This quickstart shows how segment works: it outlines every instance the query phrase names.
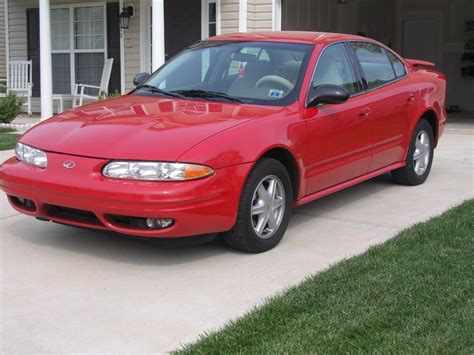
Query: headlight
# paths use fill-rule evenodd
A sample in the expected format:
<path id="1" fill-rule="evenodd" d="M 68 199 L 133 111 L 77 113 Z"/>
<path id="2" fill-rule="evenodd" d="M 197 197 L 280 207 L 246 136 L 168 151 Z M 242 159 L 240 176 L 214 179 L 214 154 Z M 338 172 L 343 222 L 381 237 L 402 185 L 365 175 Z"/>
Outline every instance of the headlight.
<path id="1" fill-rule="evenodd" d="M 136 180 L 159 181 L 176 181 L 191 180 L 206 177 L 213 174 L 214 170 L 209 167 L 200 165 L 180 163 L 156 162 L 112 161 L 105 166 L 102 171 L 103 175 L 110 178 Z"/>
<path id="2" fill-rule="evenodd" d="M 15 150 L 15 154 L 17 159 L 29 164 L 42 168 L 47 168 L 47 157 L 46 153 L 41 150 L 34 148 L 19 142 L 17 142 Z"/>

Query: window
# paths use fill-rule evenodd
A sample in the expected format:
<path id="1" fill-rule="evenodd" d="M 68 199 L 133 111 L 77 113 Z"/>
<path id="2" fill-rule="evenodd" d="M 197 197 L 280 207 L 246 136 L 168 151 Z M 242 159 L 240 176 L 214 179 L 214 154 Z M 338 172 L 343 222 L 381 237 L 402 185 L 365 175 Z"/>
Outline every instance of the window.
<path id="1" fill-rule="evenodd" d="M 395 79 L 396 78 L 394 70 L 390 61 L 389 60 L 385 50 L 381 47 L 375 44 L 367 42 L 350 42 L 349 45 L 357 57 L 361 65 L 369 90 L 385 84 Z"/>
<path id="2" fill-rule="evenodd" d="M 330 84 L 343 86 L 345 88 L 352 94 L 353 94 L 359 91 L 359 87 L 350 58 L 343 43 L 339 43 L 328 46 L 321 54 L 316 67 L 312 81 L 312 87 L 314 87 L 325 84 Z"/>
<path id="3" fill-rule="evenodd" d="M 202 12 L 201 20 L 202 24 L 202 30 L 201 37 L 204 38 L 215 36 L 220 34 L 219 21 L 220 23 L 220 0 L 201 0 Z"/>
<path id="4" fill-rule="evenodd" d="M 209 12 L 208 25 L 208 35 L 209 37 L 214 36 L 217 34 L 217 6 L 216 2 L 209 2 L 208 7 L 209 5 L 208 14 Z"/>
<path id="5" fill-rule="evenodd" d="M 388 51 L 387 52 L 388 56 L 393 67 L 396 75 L 398 79 L 399 78 L 402 77 L 406 75 L 406 70 L 404 65 L 402 61 L 393 54 L 392 52 Z"/>
<path id="6" fill-rule="evenodd" d="M 74 82 L 92 85 L 99 85 L 106 56 L 105 22 L 105 5 L 74 6 L 51 8 L 51 17 L 52 56 L 53 74 L 53 93 L 58 94 L 71 94 Z"/>

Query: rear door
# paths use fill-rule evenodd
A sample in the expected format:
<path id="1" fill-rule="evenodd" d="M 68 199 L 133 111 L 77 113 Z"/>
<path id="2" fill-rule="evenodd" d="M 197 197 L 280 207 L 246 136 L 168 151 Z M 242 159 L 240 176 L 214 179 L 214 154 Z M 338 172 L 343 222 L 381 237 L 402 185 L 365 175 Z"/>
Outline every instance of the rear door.
<path id="1" fill-rule="evenodd" d="M 374 171 L 405 160 L 405 153 L 410 124 L 410 118 L 416 114 L 417 91 L 415 85 L 408 80 L 405 66 L 395 54 L 376 44 L 369 42 L 355 41 L 348 44 L 355 59 L 360 66 L 360 70 L 367 91 L 361 96 L 370 99 L 370 106 L 373 125 L 373 155 L 368 171 Z"/>
<path id="2" fill-rule="evenodd" d="M 362 97 L 361 93 L 363 89 L 345 43 L 341 42 L 328 45 L 320 55 L 313 75 L 309 97 L 311 97 L 311 90 L 319 85 L 330 84 L 343 86 L 351 93 L 351 97 L 347 102 L 336 105 L 326 104 L 318 107 L 306 109 L 305 114 L 308 132 L 308 139 L 305 157 L 306 167 L 307 195 L 336 185 L 365 174 L 370 164 L 372 147 L 372 125 L 369 105 L 370 101 Z"/>

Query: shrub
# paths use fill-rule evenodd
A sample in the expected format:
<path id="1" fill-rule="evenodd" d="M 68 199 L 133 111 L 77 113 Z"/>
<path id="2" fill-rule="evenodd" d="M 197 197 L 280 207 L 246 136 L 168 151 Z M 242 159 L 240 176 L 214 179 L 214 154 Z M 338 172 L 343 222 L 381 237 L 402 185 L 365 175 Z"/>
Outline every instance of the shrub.
<path id="1" fill-rule="evenodd" d="M 22 104 L 23 106 L 23 99 L 14 93 L 10 93 L 5 96 L 0 98 L 0 123 L 10 123 L 18 115 L 23 111 Z"/>

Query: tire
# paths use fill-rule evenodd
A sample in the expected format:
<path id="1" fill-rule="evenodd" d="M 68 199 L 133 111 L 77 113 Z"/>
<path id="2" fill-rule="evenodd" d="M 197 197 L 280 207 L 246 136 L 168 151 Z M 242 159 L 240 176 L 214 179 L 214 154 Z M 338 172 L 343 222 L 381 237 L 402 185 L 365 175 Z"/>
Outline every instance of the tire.
<path id="1" fill-rule="evenodd" d="M 283 164 L 276 160 L 268 158 L 264 158 L 256 163 L 245 183 L 241 195 L 236 223 L 233 228 L 223 236 L 225 242 L 233 248 L 252 253 L 260 253 L 274 248 L 281 240 L 287 228 L 291 213 L 293 193 L 289 175 Z M 274 188 L 270 188 L 271 183 Z"/>
<path id="2" fill-rule="evenodd" d="M 405 166 L 391 172 L 396 183 L 412 186 L 420 185 L 425 182 L 430 172 L 433 160 L 434 152 L 434 133 L 432 127 L 425 119 L 421 119 L 415 128 L 410 145 Z"/>

